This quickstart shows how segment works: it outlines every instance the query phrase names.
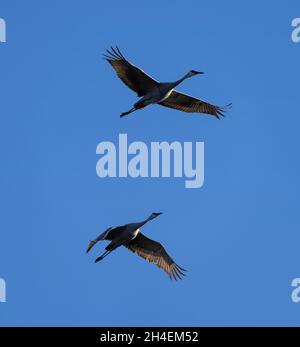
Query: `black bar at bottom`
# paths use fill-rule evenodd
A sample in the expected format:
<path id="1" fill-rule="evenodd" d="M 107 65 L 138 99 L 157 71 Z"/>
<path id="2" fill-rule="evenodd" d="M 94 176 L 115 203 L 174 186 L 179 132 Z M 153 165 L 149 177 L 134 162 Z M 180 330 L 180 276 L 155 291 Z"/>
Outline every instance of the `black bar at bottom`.
<path id="1" fill-rule="evenodd" d="M 6 341 L 7 345 L 13 343 L 19 343 L 32 345 L 36 344 L 42 346 L 46 343 L 50 346 L 63 342 L 70 344 L 79 344 L 85 346 L 97 346 L 113 344 L 127 345 L 160 343 L 177 343 L 189 345 L 195 345 L 208 342 L 210 346 L 213 343 L 231 343 L 235 342 L 242 346 L 246 343 L 257 343 L 262 342 L 266 337 L 270 343 L 273 339 L 278 343 L 281 339 L 286 345 L 288 337 L 296 337 L 300 336 L 300 328 L 236 328 L 182 327 L 115 327 L 29 327 L 2 327 L 0 330 L 0 342 Z"/>

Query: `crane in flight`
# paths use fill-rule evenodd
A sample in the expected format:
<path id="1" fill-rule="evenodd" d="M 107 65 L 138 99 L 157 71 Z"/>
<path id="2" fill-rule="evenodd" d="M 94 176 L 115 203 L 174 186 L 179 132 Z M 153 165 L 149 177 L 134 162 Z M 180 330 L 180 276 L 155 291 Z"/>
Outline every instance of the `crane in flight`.
<path id="1" fill-rule="evenodd" d="M 228 104 L 227 106 L 223 107 L 216 106 L 191 96 L 179 92 L 174 89 L 176 87 L 185 80 L 199 74 L 204 74 L 202 72 L 191 70 L 181 78 L 174 82 L 159 82 L 151 77 L 142 70 L 129 62 L 120 51 L 118 47 L 115 48 L 111 47 L 111 51 L 107 50 L 104 57 L 112 66 L 121 80 L 141 98 L 134 105 L 130 110 L 121 114 L 121 117 L 125 116 L 137 110 L 152 104 L 156 104 L 190 113 L 202 113 L 211 115 L 220 118 L 232 104 Z"/>
<path id="2" fill-rule="evenodd" d="M 87 250 L 88 253 L 96 243 L 103 240 L 107 240 L 111 241 L 106 247 L 104 253 L 95 260 L 95 263 L 105 258 L 109 254 L 120 246 L 124 246 L 141 257 L 155 264 L 169 275 L 170 279 L 181 279 L 181 277 L 185 275 L 183 271 L 186 271 L 177 264 L 174 261 L 168 254 L 164 248 L 160 243 L 149 238 L 140 232 L 140 228 L 163 213 L 158 212 L 153 212 L 148 218 L 141 222 L 128 224 L 109 228 L 102 233 L 95 239 L 89 243 Z"/>

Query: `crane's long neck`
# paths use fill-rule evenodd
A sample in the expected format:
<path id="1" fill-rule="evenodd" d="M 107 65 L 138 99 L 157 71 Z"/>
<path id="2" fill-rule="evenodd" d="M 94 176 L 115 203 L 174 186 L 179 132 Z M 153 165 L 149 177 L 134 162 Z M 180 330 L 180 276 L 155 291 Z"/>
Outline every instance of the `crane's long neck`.
<path id="1" fill-rule="evenodd" d="M 143 226 L 149 221 L 153 219 L 153 218 L 150 217 L 152 216 L 149 217 L 143 221 L 142 221 L 139 223 L 137 223 L 139 228 Z"/>
<path id="2" fill-rule="evenodd" d="M 184 81 L 185 79 L 189 78 L 188 74 L 184 75 L 183 77 L 176 81 L 172 83 L 172 87 L 174 88 Z"/>

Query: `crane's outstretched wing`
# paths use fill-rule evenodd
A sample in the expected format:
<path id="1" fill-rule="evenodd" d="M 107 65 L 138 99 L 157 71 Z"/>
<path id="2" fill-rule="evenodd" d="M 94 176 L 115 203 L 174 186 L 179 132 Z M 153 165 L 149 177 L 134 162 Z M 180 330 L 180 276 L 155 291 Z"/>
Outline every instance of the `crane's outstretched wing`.
<path id="1" fill-rule="evenodd" d="M 171 108 L 179 110 L 184 112 L 195 113 L 202 113 L 209 114 L 215 116 L 220 120 L 220 116 L 224 116 L 224 112 L 226 112 L 226 108 L 231 107 L 231 103 L 225 107 L 221 107 L 210 104 L 205 102 L 201 100 L 179 92 L 175 90 L 173 90 L 169 97 L 163 101 L 159 103 L 160 105 Z"/>
<path id="2" fill-rule="evenodd" d="M 181 279 L 181 275 L 182 276 L 186 275 L 182 272 L 187 270 L 185 270 L 175 263 L 173 259 L 169 256 L 164 248 L 160 243 L 155 241 L 148 238 L 140 232 L 139 232 L 137 236 L 125 246 L 130 250 L 135 253 L 147 260 L 155 264 L 162 269 L 168 274 L 171 279 Z"/>
<path id="3" fill-rule="evenodd" d="M 126 60 L 118 48 L 117 46 L 115 50 L 112 46 L 111 49 L 112 51 L 107 50 L 107 54 L 104 54 L 104 58 L 110 63 L 116 72 L 119 78 L 131 89 L 137 93 L 139 97 L 144 95 L 152 89 L 158 86 L 159 82 L 155 80 L 147 74 L 142 70 L 130 63 Z"/>

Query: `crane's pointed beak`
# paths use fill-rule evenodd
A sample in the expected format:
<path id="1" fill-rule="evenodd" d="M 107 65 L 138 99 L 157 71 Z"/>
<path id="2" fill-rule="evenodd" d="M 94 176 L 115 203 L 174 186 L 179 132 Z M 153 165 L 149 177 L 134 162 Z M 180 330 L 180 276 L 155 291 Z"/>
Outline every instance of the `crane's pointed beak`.
<path id="1" fill-rule="evenodd" d="M 204 74 L 204 72 L 200 71 L 196 71 L 196 74 Z"/>
<path id="2" fill-rule="evenodd" d="M 97 242 L 96 240 L 92 240 L 94 241 L 90 241 L 89 245 L 86 251 L 87 254 L 91 249 Z"/>

